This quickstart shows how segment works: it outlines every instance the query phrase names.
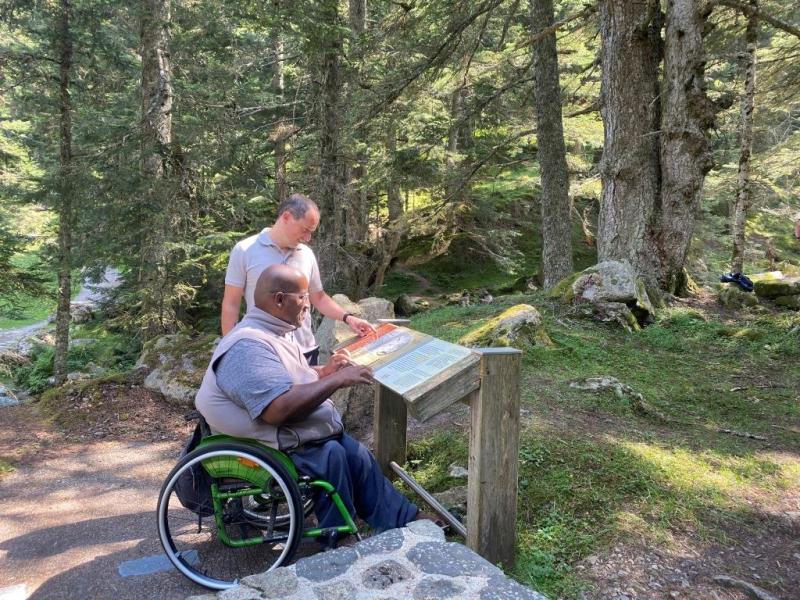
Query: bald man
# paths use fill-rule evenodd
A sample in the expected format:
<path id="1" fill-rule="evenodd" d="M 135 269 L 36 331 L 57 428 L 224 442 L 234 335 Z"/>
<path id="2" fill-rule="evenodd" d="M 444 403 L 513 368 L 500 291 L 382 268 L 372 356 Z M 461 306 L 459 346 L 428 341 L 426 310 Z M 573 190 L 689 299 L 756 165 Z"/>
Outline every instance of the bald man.
<path id="1" fill-rule="evenodd" d="M 247 312 L 242 321 L 223 338 L 213 355 L 196 398 L 196 405 L 213 431 L 240 437 L 255 438 L 272 447 L 287 452 L 300 473 L 328 481 L 335 486 L 351 515 L 361 517 L 375 529 L 384 530 L 402 526 L 417 517 L 418 509 L 399 493 L 385 477 L 368 449 L 345 433 L 341 418 L 329 397 L 339 388 L 373 383 L 372 374 L 368 368 L 350 364 L 344 355 L 336 355 L 324 367 L 310 367 L 292 335 L 303 323 L 310 306 L 307 280 L 303 274 L 289 265 L 272 265 L 258 277 L 254 295 L 255 306 Z M 345 523 L 328 496 L 321 493 L 315 497 L 315 512 L 321 528 L 333 528 Z"/>

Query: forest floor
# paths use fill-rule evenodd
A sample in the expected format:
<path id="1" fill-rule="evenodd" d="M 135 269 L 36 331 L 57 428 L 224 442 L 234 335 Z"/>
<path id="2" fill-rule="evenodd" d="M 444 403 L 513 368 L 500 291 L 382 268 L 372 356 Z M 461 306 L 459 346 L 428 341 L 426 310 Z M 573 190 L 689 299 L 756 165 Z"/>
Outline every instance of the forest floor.
<path id="1" fill-rule="evenodd" d="M 742 600 L 752 595 L 714 581 L 723 575 L 761 588 L 779 600 L 796 599 L 800 588 L 800 358 L 796 318 L 790 313 L 725 311 L 703 298 L 667 309 L 657 322 L 636 335 L 577 320 L 541 295 L 502 298 L 492 306 L 444 307 L 416 317 L 413 326 L 452 341 L 507 305 L 523 301 L 538 305 L 555 346 L 527 349 L 523 366 L 517 563 L 510 574 L 553 599 L 686 599 Z M 115 597 L 119 600 L 139 597 L 152 587 L 158 597 L 181 597 L 199 591 L 175 572 L 161 572 L 145 577 L 120 577 L 119 564 L 162 554 L 154 532 L 153 513 L 159 488 L 191 426 L 181 419 L 185 409 L 169 405 L 128 376 L 118 375 L 96 383 L 77 382 L 41 400 L 0 409 L 0 580 L 6 585 L 26 585 L 31 598 Z M 408 468 L 429 490 L 440 491 L 459 483 L 446 475 L 451 463 L 466 465 L 468 409 L 460 404 L 428 424 L 412 424 Z M 590 393 L 570 387 L 571 382 L 594 376 L 613 376 L 643 394 L 652 410 L 646 413 L 612 392 Z"/>

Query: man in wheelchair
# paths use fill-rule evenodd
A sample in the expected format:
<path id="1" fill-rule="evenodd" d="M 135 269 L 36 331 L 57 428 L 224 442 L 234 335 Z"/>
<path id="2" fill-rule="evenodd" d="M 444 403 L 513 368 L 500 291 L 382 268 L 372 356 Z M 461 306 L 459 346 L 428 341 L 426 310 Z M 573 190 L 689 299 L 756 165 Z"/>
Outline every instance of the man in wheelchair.
<path id="1" fill-rule="evenodd" d="M 336 489 L 351 515 L 360 517 L 378 531 L 402 526 L 418 517 L 418 509 L 396 490 L 383 475 L 375 459 L 366 447 L 346 434 L 339 414 L 329 397 L 339 388 L 373 383 L 371 369 L 350 364 L 345 355 L 337 354 L 323 367 L 310 367 L 293 338 L 293 332 L 301 325 L 310 306 L 307 280 L 299 271 L 286 265 L 273 265 L 263 271 L 257 282 L 253 307 L 236 327 L 222 339 L 215 351 L 196 397 L 196 406 L 214 432 L 254 439 L 287 453 L 301 474 L 329 481 Z M 343 524 L 341 515 L 327 494 L 321 493 L 315 499 L 314 509 L 321 528 L 335 527 Z"/>

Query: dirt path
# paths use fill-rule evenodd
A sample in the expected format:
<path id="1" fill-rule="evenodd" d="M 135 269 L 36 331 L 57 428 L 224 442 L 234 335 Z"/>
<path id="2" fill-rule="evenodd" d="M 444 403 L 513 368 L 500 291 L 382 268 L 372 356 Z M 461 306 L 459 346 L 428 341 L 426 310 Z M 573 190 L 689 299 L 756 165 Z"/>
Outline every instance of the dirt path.
<path id="1" fill-rule="evenodd" d="M 0 408 L 0 466 L 11 464 L 16 469 L 0 479 L 0 598 L 45 599 L 112 598 L 119 600 L 146 598 L 182 598 L 202 590 L 171 569 L 147 575 L 121 576 L 120 565 L 138 567 L 159 562 L 162 553 L 155 531 L 155 510 L 158 492 L 163 479 L 174 463 L 180 444 L 178 434 L 157 442 L 142 438 L 139 431 L 121 438 L 82 442 L 78 433 L 58 431 L 39 417 L 31 404 Z"/>

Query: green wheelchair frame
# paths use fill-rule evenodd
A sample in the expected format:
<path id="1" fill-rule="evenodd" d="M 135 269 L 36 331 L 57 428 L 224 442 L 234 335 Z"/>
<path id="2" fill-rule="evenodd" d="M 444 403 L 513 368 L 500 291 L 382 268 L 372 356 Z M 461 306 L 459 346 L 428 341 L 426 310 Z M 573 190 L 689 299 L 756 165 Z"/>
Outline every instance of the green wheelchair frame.
<path id="1" fill-rule="evenodd" d="M 176 568 L 193 581 L 211 589 L 226 589 L 236 584 L 241 577 L 273 569 L 291 560 L 302 538 L 316 538 L 332 547 L 340 536 L 358 533 L 357 527 L 335 488 L 327 481 L 301 476 L 288 456 L 255 440 L 224 435 L 211 435 L 202 439 L 194 450 L 182 458 L 167 477 L 160 492 L 157 511 L 159 538 L 166 554 Z M 177 496 L 176 485 L 180 478 L 197 472 L 197 462 L 209 477 L 197 485 L 206 486 L 210 477 L 211 507 L 201 511 L 190 510 L 183 506 Z M 332 528 L 304 528 L 304 521 L 312 506 L 311 498 L 316 490 L 329 496 L 341 515 L 345 525 Z"/>

